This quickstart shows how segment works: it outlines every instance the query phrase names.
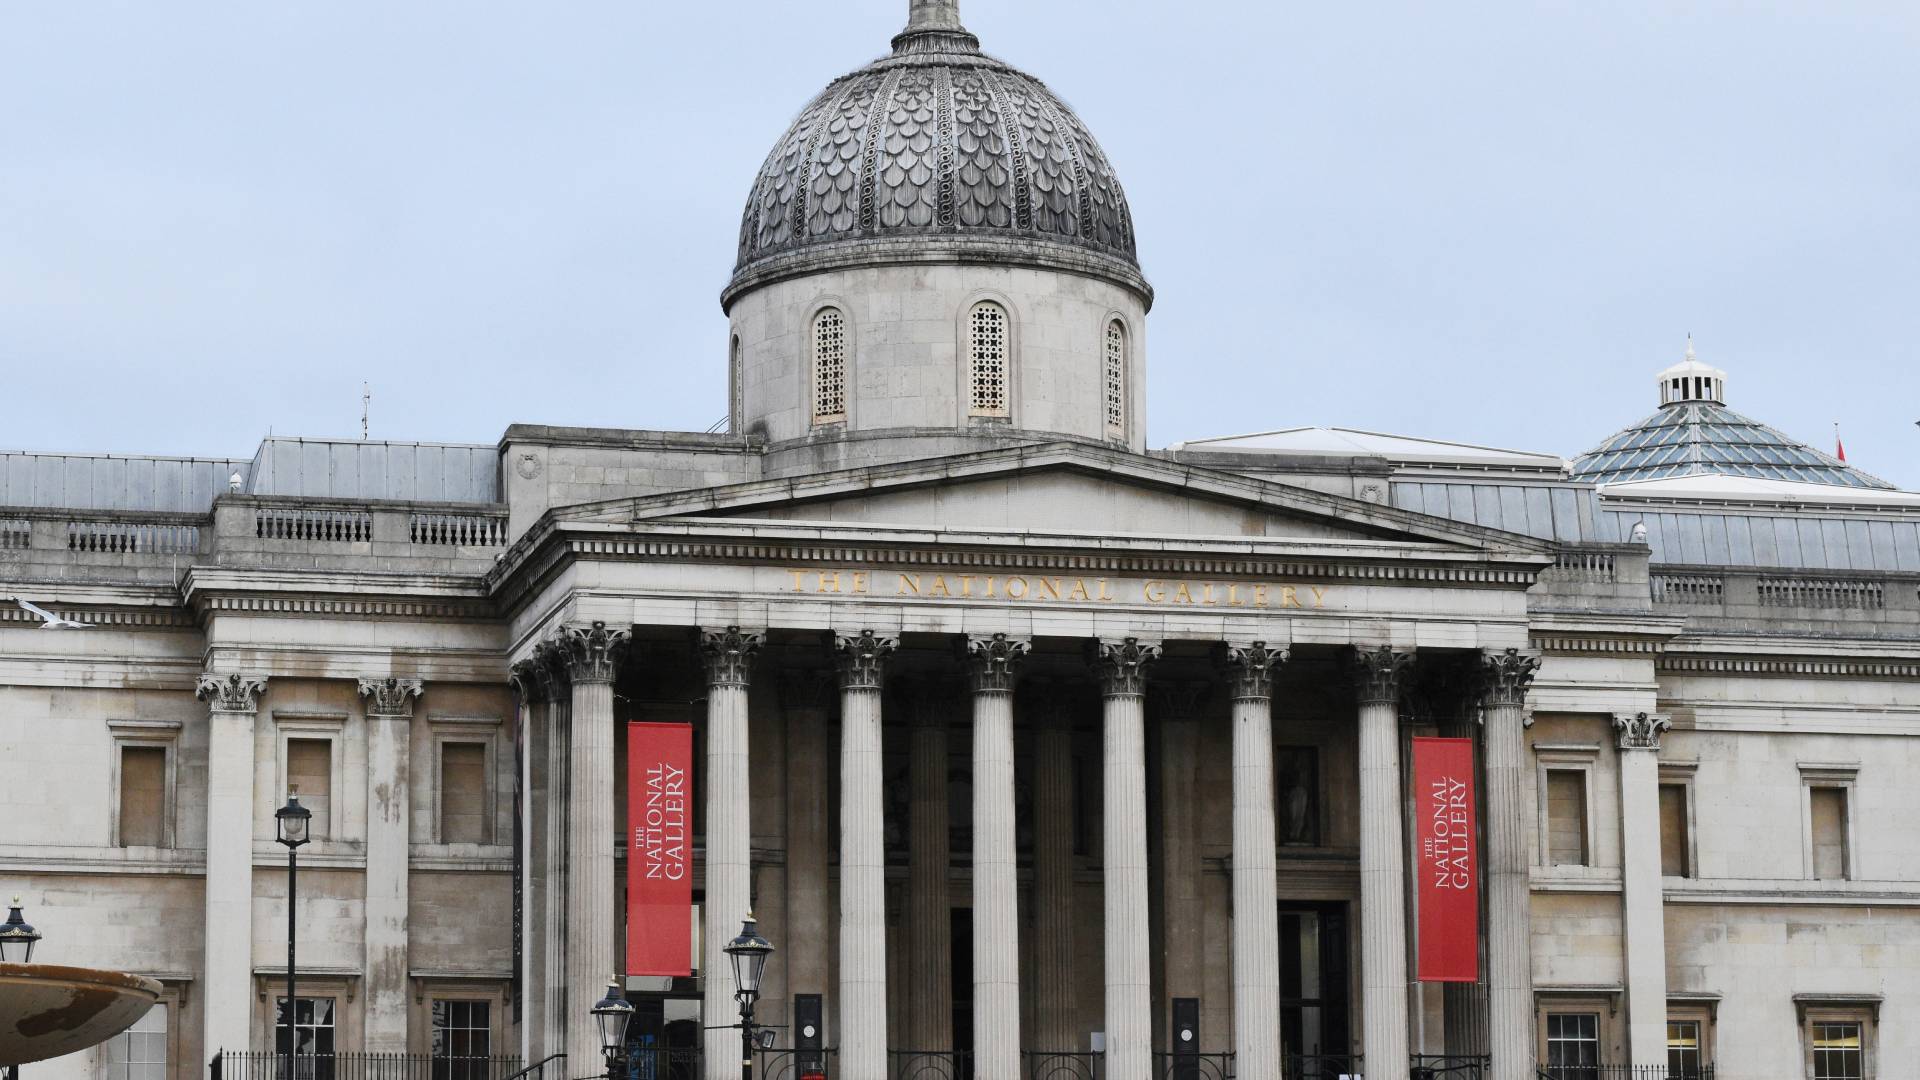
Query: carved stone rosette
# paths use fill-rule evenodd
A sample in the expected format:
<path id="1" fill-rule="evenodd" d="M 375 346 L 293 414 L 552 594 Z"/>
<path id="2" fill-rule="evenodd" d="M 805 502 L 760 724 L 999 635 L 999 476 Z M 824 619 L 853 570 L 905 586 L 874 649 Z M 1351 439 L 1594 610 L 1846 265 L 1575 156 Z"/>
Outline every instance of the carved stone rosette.
<path id="1" fill-rule="evenodd" d="M 878 690 L 883 688 L 886 658 L 898 647 L 896 639 L 878 636 L 870 630 L 863 630 L 858 635 L 833 637 L 833 646 L 841 690 Z"/>
<path id="2" fill-rule="evenodd" d="M 368 699 L 366 710 L 369 715 L 411 717 L 413 712 L 413 700 L 423 693 L 423 682 L 417 679 L 385 678 L 363 678 L 358 679 L 359 695 Z"/>
<path id="3" fill-rule="evenodd" d="M 1672 727 L 1671 719 L 1667 716 L 1642 712 L 1634 714 L 1616 714 L 1612 720 L 1616 729 L 1618 749 L 1623 750 L 1659 750 L 1662 735 Z"/>
<path id="4" fill-rule="evenodd" d="M 1137 638 L 1129 637 L 1119 641 L 1099 641 L 1092 644 L 1090 661 L 1104 697 L 1143 696 L 1145 692 L 1147 668 L 1160 658 L 1162 650 L 1158 644 L 1144 643 Z"/>
<path id="5" fill-rule="evenodd" d="M 1288 660 L 1289 650 L 1272 648 L 1260 640 L 1244 646 L 1229 644 L 1223 650 L 1223 667 L 1229 680 L 1234 700 L 1269 700 L 1272 695 L 1272 684 L 1275 671 Z"/>
<path id="6" fill-rule="evenodd" d="M 263 692 L 267 682 L 267 676 L 232 674 L 203 673 L 199 678 L 195 692 L 198 698 L 209 702 L 214 711 L 256 713 L 259 695 Z"/>
<path id="7" fill-rule="evenodd" d="M 575 683 L 611 683 L 615 679 L 619 665 L 630 643 L 631 631 L 610 629 L 604 621 L 597 621 L 586 627 L 557 627 L 550 640 L 568 678 Z"/>
<path id="8" fill-rule="evenodd" d="M 1480 694 L 1485 706 L 1517 706 L 1523 704 L 1526 692 L 1541 662 L 1540 657 L 1521 653 L 1518 648 L 1508 648 L 1502 651 L 1483 653 L 1480 677 Z"/>
<path id="9" fill-rule="evenodd" d="M 1364 704 L 1392 704 L 1398 701 L 1414 659 L 1413 652 L 1396 650 L 1387 644 L 1374 648 L 1356 647 L 1354 672 L 1359 699 Z"/>
<path id="10" fill-rule="evenodd" d="M 747 687 L 750 683 L 753 662 L 764 641 L 764 635 L 743 631 L 739 626 L 730 626 L 718 631 L 702 631 L 700 648 L 706 669 L 707 682 L 710 687 Z"/>
<path id="11" fill-rule="evenodd" d="M 989 637 L 969 639 L 966 645 L 970 688 L 974 694 L 1013 692 L 1018 666 L 1032 647 L 1029 641 L 1014 639 L 1003 633 L 997 633 Z"/>

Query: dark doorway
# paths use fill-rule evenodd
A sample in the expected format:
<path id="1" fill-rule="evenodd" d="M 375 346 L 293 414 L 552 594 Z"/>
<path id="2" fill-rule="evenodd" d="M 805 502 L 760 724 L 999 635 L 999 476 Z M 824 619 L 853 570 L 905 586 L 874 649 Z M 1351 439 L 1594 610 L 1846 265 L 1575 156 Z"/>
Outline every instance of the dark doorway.
<path id="1" fill-rule="evenodd" d="M 1279 912 L 1283 1048 L 1287 1055 L 1344 1055 L 1350 1051 L 1349 1010 L 1351 978 L 1348 963 L 1348 906 L 1345 902 L 1301 903 L 1283 901 Z"/>
<path id="2" fill-rule="evenodd" d="M 699 1049 L 702 1043 L 702 999 L 696 996 L 636 993 L 628 995 L 634 1010 L 627 1034 L 629 1080 L 699 1080 Z"/>
<path id="3" fill-rule="evenodd" d="M 955 907 L 951 911 L 950 934 L 952 985 L 952 1012 L 953 1050 L 974 1048 L 973 953 L 973 918 L 971 908 Z"/>

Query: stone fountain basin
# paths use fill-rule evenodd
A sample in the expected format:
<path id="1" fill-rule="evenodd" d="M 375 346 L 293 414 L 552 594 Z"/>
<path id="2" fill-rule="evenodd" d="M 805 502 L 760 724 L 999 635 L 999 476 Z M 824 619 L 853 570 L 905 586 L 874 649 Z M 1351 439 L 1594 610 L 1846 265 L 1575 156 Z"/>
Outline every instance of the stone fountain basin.
<path id="1" fill-rule="evenodd" d="M 153 980 L 125 973 L 42 964 L 0 964 L 0 1066 L 29 1063 L 88 1049 L 128 1029 L 141 1018 L 156 1001 L 163 987 Z"/>

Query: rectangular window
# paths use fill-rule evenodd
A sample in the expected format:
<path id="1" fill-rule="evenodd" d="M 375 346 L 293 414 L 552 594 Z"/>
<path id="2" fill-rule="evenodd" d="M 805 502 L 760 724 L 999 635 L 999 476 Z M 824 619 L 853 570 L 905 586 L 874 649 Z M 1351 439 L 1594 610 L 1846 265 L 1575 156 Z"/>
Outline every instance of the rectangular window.
<path id="1" fill-rule="evenodd" d="M 1814 879 L 1846 879 L 1849 871 L 1847 789 L 1840 787 L 1814 787 L 1809 790 L 1811 817 L 1811 841 Z"/>
<path id="2" fill-rule="evenodd" d="M 1864 1025 L 1857 1021 L 1814 1021 L 1810 1026 L 1814 1080 L 1864 1080 Z"/>
<path id="3" fill-rule="evenodd" d="M 106 1080 L 166 1080 L 169 1026 L 168 1005 L 162 1003 L 153 1005 L 133 1027 L 109 1040 L 103 1047 Z"/>
<path id="4" fill-rule="evenodd" d="M 310 835 L 317 840 L 330 835 L 330 818 L 332 763 L 332 743 L 328 739 L 288 739 L 286 750 L 287 787 L 289 795 L 298 795 L 302 806 L 311 811 Z"/>
<path id="5" fill-rule="evenodd" d="M 486 747 L 483 743 L 449 743 L 441 744 L 440 777 L 440 843 L 490 843 L 486 806 L 487 802 Z"/>
<path id="6" fill-rule="evenodd" d="M 163 845 L 166 816 L 166 777 L 167 751 L 164 747 L 121 745 L 120 750 L 120 776 L 118 841 L 120 847 L 157 847 Z"/>
<path id="7" fill-rule="evenodd" d="M 1555 1080 L 1597 1080 L 1600 1061 L 1599 1017 L 1597 1013 L 1551 1013 L 1547 1015 L 1547 1066 Z"/>
<path id="8" fill-rule="evenodd" d="M 1667 1070 L 1669 1080 L 1696 1080 L 1703 1076 L 1704 1062 L 1702 1040 L 1702 1023 L 1698 1020 L 1669 1020 L 1667 1024 Z"/>
<path id="9" fill-rule="evenodd" d="M 436 999 L 431 1004 L 433 1080 L 486 1080 L 491 1049 L 490 1004 L 485 1001 L 453 1000 Z"/>
<path id="10" fill-rule="evenodd" d="M 335 999 L 328 997 L 299 997 L 293 1021 L 294 1047 L 294 1080 L 335 1080 L 336 1016 Z M 284 1060 L 288 1050 L 287 998 L 279 997 L 276 1001 L 275 1037 L 276 1051 L 275 1077 L 286 1080 Z"/>
<path id="11" fill-rule="evenodd" d="M 1662 874 L 1671 877 L 1690 877 L 1688 814 L 1688 787 L 1683 784 L 1662 784 L 1659 788 L 1659 808 Z"/>
<path id="12" fill-rule="evenodd" d="M 1548 769 L 1547 774 L 1548 865 L 1588 865 L 1587 836 L 1586 773 L 1582 770 Z"/>

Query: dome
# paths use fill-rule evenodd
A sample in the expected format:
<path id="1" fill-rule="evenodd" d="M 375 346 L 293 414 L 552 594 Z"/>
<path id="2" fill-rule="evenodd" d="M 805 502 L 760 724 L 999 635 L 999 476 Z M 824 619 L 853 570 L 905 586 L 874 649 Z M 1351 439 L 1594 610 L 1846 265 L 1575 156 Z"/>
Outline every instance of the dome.
<path id="1" fill-rule="evenodd" d="M 959 261 L 1044 267 L 1100 276 L 1150 298 L 1150 288 L 1139 271 L 1132 222 L 1123 189 L 1107 157 L 1079 117 L 1040 81 L 980 52 L 978 39 L 960 25 L 956 0 L 911 0 L 909 26 L 894 39 L 892 54 L 835 81 L 806 105 L 776 144 L 755 180 L 742 219 L 737 266 L 722 299 L 726 308 L 746 289 L 823 269 L 892 263 Z"/>

